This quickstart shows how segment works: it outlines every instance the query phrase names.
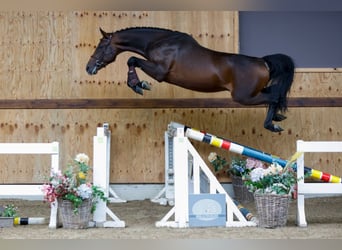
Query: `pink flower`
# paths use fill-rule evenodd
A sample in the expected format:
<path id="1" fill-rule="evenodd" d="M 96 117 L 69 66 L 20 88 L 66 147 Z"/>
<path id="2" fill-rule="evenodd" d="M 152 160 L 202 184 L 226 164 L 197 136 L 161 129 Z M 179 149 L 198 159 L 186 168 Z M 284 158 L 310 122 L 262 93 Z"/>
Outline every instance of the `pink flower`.
<path id="1" fill-rule="evenodd" d="M 56 196 L 55 191 L 52 185 L 48 184 L 45 184 L 42 186 L 42 190 L 44 194 L 44 199 L 49 202 L 50 202 L 50 203 L 55 201 L 56 200 Z"/>
<path id="2" fill-rule="evenodd" d="M 265 167 L 264 163 L 256 159 L 252 158 L 247 158 L 246 163 L 246 168 L 251 170 L 257 168 L 265 168 Z"/>

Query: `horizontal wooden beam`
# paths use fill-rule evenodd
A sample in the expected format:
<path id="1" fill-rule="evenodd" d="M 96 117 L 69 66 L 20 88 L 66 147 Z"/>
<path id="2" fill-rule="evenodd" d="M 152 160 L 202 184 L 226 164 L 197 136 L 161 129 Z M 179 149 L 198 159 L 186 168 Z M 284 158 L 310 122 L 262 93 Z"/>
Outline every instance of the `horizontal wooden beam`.
<path id="1" fill-rule="evenodd" d="M 240 105 L 229 98 L 216 98 L 212 99 L 200 98 L 153 99 L 131 98 L 127 98 L 111 99 L 108 98 L 104 99 L 14 99 L 0 100 L 0 109 L 132 109 L 155 108 L 252 108 L 265 107 L 265 105 L 249 106 Z M 290 107 L 342 107 L 342 97 L 320 98 L 310 97 L 308 98 L 290 98 L 288 105 Z"/>

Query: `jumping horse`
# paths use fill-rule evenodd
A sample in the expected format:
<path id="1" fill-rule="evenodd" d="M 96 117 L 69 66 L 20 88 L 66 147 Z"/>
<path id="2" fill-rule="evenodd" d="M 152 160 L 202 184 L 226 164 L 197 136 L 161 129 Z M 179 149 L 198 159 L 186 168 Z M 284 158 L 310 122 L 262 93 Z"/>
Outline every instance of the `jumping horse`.
<path id="1" fill-rule="evenodd" d="M 102 35 L 100 41 L 86 66 L 86 70 L 90 75 L 94 75 L 101 69 L 113 62 L 120 53 L 128 51 L 141 55 L 144 59 L 133 56 L 127 60 L 128 74 L 127 85 L 137 93 L 142 95 L 144 90 L 150 90 L 150 85 L 145 81 L 140 81 L 135 69 L 137 67 L 159 82 L 163 81 L 172 84 L 194 91 L 207 92 L 230 91 L 233 100 L 243 105 L 255 105 L 264 104 L 269 106 L 263 127 L 273 132 L 279 132 L 284 129 L 271 121 L 281 121 L 286 118 L 283 114 L 287 109 L 287 97 L 293 81 L 295 67 L 293 61 L 289 56 L 282 54 L 267 55 L 261 58 L 215 51 L 202 46 L 190 35 L 177 31 L 152 27 L 134 27 L 120 30 L 110 33 L 105 32 L 100 28 Z"/>

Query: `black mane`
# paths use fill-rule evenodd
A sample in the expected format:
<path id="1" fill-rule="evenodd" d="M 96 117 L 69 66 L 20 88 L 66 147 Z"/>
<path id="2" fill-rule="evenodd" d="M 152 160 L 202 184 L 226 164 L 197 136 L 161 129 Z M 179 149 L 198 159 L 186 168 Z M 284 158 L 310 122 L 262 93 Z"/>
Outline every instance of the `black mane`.
<path id="1" fill-rule="evenodd" d="M 163 31 L 176 32 L 173 30 L 165 28 L 155 27 L 142 26 L 140 27 L 131 27 L 125 28 L 114 32 L 122 32 L 132 30 L 140 30 L 144 29 L 157 30 Z"/>

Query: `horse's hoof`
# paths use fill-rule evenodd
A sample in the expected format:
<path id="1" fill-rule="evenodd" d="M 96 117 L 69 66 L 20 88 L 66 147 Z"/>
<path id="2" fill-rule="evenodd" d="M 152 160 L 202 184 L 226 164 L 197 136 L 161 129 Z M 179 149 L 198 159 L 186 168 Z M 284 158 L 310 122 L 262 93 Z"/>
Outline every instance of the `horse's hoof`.
<path id="1" fill-rule="evenodd" d="M 142 81 L 137 84 L 143 89 L 147 90 L 151 90 L 151 85 L 146 81 Z"/>
<path id="2" fill-rule="evenodd" d="M 272 132 L 280 132 L 284 130 L 280 127 L 280 126 L 272 124 L 268 125 L 265 125 L 264 128 L 270 130 Z"/>
<path id="3" fill-rule="evenodd" d="M 275 114 L 273 117 L 273 121 L 275 121 L 279 122 L 285 120 L 287 117 L 281 114 Z"/>
<path id="4" fill-rule="evenodd" d="M 284 130 L 284 129 L 277 125 L 274 125 L 274 131 L 272 132 L 280 132 Z"/>
<path id="5" fill-rule="evenodd" d="M 134 92 L 138 94 L 143 95 L 143 89 L 137 85 L 135 86 L 132 87 L 132 88 Z"/>

